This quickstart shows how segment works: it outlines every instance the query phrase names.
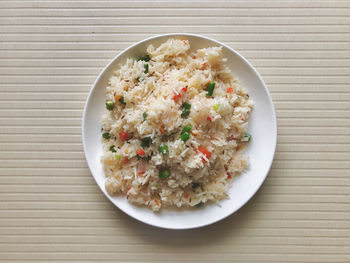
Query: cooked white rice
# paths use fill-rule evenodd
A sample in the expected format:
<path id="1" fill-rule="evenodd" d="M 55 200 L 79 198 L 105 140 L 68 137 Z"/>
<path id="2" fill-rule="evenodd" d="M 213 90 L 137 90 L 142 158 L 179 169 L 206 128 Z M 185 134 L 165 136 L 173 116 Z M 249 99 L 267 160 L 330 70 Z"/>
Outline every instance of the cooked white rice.
<path id="1" fill-rule="evenodd" d="M 231 186 L 233 177 L 242 173 L 248 166 L 248 158 L 242 154 L 248 139 L 246 133 L 249 115 L 252 108 L 252 103 L 248 95 L 225 65 L 221 47 L 213 47 L 191 51 L 189 41 L 181 39 L 169 39 L 158 47 L 148 46 L 147 53 L 151 60 L 145 61 L 129 58 L 113 75 L 106 90 L 106 101 L 111 103 L 111 110 L 106 109 L 102 121 L 103 133 L 109 133 L 103 139 L 103 155 L 101 159 L 106 177 L 105 188 L 110 195 L 124 194 L 131 203 L 148 206 L 157 212 L 161 207 L 187 207 L 205 203 L 210 200 L 215 202 L 227 197 L 227 191 Z M 191 127 L 190 138 L 186 141 L 181 140 L 183 128 L 187 125 Z M 184 110 L 182 106 L 184 102 L 191 104 L 190 115 L 181 117 Z M 212 97 L 208 95 L 207 86 L 212 81 L 216 83 Z M 168 145 L 168 153 L 159 153 L 159 146 L 164 144 Z M 146 142 L 142 148 L 141 139 L 147 137 L 152 138 L 149 147 Z M 170 177 L 160 179 L 159 175 L 168 176 L 164 170 L 170 171 Z M 145 64 L 149 66 L 148 73 L 145 73 Z M 126 105 L 120 102 L 122 96 Z"/>

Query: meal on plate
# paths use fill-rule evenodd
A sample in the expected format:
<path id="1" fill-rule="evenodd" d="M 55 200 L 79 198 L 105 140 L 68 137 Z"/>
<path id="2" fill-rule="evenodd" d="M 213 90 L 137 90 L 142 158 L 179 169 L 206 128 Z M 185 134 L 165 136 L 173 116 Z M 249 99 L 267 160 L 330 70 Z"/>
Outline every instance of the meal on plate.
<path id="1" fill-rule="evenodd" d="M 252 136 L 246 132 L 249 117 L 253 104 L 245 90 L 241 87 L 225 63 L 221 47 L 211 47 L 191 51 L 189 40 L 171 38 L 157 47 L 149 45 L 145 54 L 138 58 L 128 58 L 112 76 L 106 89 L 106 108 L 102 121 L 103 155 L 101 159 L 106 177 L 105 188 L 110 195 L 124 194 L 131 203 L 147 206 L 157 211 L 164 207 L 185 207 L 200 206 L 209 201 L 216 202 L 228 197 L 227 192 L 232 184 L 233 178 L 248 169 L 249 163 L 248 159 L 243 153 Z"/>

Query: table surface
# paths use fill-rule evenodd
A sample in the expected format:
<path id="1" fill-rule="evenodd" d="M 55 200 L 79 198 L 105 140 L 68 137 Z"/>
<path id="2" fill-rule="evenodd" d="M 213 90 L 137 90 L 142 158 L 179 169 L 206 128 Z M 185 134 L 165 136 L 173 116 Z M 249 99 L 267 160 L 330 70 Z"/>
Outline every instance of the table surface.
<path id="1" fill-rule="evenodd" d="M 350 262 L 350 28 L 350 1 L 142 1 L 43 1 L 0 1 L 0 248 L 0 262 L 270 262 Z M 120 211 L 107 200 L 95 183 L 87 167 L 81 143 L 81 122 L 83 106 L 93 82 L 103 67 L 119 52 L 134 43 L 152 35 L 172 32 L 183 32 L 204 34 L 230 45 L 248 59 L 262 75 L 273 98 L 278 118 L 278 144 L 274 162 L 267 180 L 254 198 L 234 215 L 216 224 L 200 229 L 185 231 L 173 231 L 157 229 L 135 221 Z"/>

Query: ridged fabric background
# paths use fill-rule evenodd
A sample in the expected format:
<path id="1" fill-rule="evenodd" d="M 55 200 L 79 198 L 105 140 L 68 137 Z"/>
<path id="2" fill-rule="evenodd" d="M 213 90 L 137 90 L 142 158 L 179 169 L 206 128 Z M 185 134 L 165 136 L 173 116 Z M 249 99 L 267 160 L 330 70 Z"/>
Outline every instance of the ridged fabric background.
<path id="1" fill-rule="evenodd" d="M 141 1 L 48 1 L 0 1 L 0 262 L 279 262 L 350 262 L 350 17 L 350 1 Z M 157 33 L 186 32 L 203 34 L 224 42 L 238 51 L 256 67 L 266 82 L 274 101 L 278 118 L 278 144 L 274 162 L 266 182 L 254 198 L 236 214 L 217 224 L 200 229 L 185 231 L 169 231 L 154 228 L 135 221 L 118 210 L 105 198 L 89 173 L 82 149 L 81 132 L 82 110 L 90 88 L 103 67 L 119 52 L 133 43 Z"/>

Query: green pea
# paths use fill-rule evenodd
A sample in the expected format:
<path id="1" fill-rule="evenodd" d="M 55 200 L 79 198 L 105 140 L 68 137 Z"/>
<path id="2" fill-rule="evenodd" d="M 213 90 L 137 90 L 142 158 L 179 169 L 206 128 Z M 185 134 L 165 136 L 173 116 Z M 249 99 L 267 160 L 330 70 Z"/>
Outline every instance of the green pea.
<path id="1" fill-rule="evenodd" d="M 186 125 L 183 129 L 181 133 L 188 132 L 188 133 L 192 131 L 192 127 L 190 125 Z"/>
<path id="2" fill-rule="evenodd" d="M 165 144 L 161 144 L 163 145 L 160 145 L 158 149 L 160 153 L 161 152 L 163 155 L 167 155 L 169 152 L 168 146 Z"/>

